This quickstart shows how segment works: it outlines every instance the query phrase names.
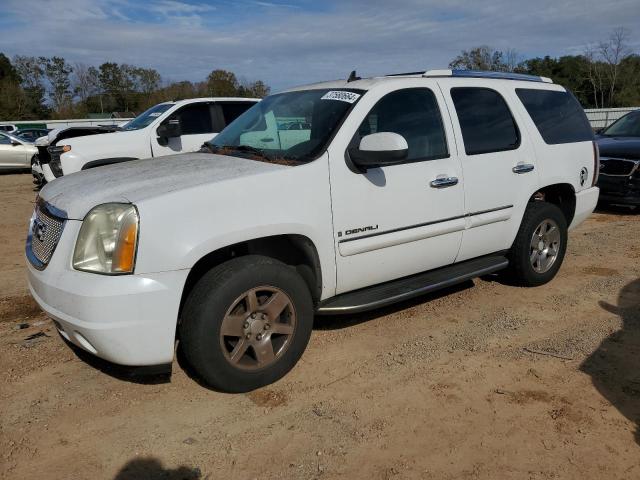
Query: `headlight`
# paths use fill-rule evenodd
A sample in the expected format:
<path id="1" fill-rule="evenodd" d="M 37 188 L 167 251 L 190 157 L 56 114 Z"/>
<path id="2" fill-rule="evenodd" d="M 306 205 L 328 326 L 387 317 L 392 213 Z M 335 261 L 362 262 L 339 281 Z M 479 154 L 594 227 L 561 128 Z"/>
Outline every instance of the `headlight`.
<path id="1" fill-rule="evenodd" d="M 119 274 L 132 273 L 134 269 L 138 236 L 138 226 L 139 220 L 136 208 L 132 204 L 111 203 L 97 206 L 90 211 L 84 218 L 76 243 L 73 259 L 73 267 L 78 270 L 106 274 Z"/>

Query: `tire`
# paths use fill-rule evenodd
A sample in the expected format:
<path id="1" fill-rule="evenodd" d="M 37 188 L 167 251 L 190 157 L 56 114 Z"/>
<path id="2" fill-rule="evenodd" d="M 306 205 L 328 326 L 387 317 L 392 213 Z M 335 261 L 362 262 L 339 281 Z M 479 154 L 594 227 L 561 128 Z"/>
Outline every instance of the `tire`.
<path id="1" fill-rule="evenodd" d="M 301 357 L 308 343 L 312 331 L 314 312 L 312 298 L 304 280 L 295 269 L 269 257 L 250 255 L 230 260 L 210 270 L 195 284 L 184 304 L 179 332 L 180 347 L 187 363 L 206 384 L 218 390 L 233 393 L 246 392 L 276 382 L 292 369 Z"/>
<path id="2" fill-rule="evenodd" d="M 529 204 L 526 210 L 519 230 L 509 253 L 510 267 L 511 276 L 515 283 L 522 286 L 538 286 L 546 283 L 553 279 L 561 266 L 565 255 L 567 244 L 567 227 L 566 220 L 561 210 L 556 206 L 549 203 L 536 201 Z M 555 251 L 555 257 L 549 266 L 546 263 Z M 552 247 L 556 238 L 557 243 L 554 249 Z M 545 234 L 545 226 L 550 227 Z M 535 233 L 538 243 L 533 239 Z M 545 253 L 543 246 L 548 247 Z M 543 234 L 541 239 L 539 233 Z M 555 226 L 556 230 L 551 229 Z"/>

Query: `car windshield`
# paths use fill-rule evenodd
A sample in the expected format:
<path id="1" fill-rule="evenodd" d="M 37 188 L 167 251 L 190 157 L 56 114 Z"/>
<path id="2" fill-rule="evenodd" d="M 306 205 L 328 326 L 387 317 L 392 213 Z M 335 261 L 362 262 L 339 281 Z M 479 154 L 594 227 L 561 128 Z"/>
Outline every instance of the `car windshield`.
<path id="1" fill-rule="evenodd" d="M 121 129 L 124 130 L 136 130 L 144 128 L 148 126 L 166 111 L 171 108 L 175 104 L 169 103 L 164 103 L 153 106 L 135 118 L 124 125 Z"/>
<path id="2" fill-rule="evenodd" d="M 213 152 L 257 156 L 264 160 L 277 162 L 281 161 L 304 162 L 311 161 L 323 151 L 347 114 L 363 94 L 363 90 L 339 89 L 317 89 L 313 90 L 294 91 L 269 96 L 248 110 L 229 125 L 207 145 Z"/>
<path id="3" fill-rule="evenodd" d="M 640 112 L 632 112 L 621 118 L 604 130 L 601 134 L 607 136 L 634 137 L 640 137 Z"/>

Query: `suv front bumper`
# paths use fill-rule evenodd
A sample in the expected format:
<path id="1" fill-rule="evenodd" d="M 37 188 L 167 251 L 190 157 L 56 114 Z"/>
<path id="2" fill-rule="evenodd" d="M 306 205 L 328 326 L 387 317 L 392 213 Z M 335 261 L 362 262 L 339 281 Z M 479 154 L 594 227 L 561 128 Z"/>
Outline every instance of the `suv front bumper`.
<path id="1" fill-rule="evenodd" d="M 117 364 L 131 366 L 142 366 L 166 364 L 172 362 L 174 354 L 175 334 L 181 295 L 189 270 L 183 270 L 137 275 L 108 276 L 75 271 L 69 267 L 60 269 L 60 254 L 67 250 L 59 248 L 49 265 L 43 270 L 37 270 L 28 262 L 28 280 L 32 296 L 44 311 L 53 318 L 61 335 L 71 343 L 101 358 Z"/>

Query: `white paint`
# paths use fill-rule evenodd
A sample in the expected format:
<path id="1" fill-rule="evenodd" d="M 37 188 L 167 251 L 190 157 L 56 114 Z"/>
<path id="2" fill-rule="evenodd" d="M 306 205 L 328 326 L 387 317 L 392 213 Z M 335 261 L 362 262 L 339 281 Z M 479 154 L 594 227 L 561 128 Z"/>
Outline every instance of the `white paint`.
<path id="1" fill-rule="evenodd" d="M 322 272 L 321 299 L 511 247 L 529 199 L 540 187 L 560 183 L 569 184 L 576 192 L 576 210 L 572 228 L 594 211 L 599 189 L 579 185 L 580 169 L 594 169 L 591 142 L 550 146 L 545 144 L 514 92 L 517 87 L 562 90 L 559 85 L 506 80 L 414 76 L 330 82 L 305 88 L 351 88 L 365 90 L 324 153 L 312 163 L 291 167 L 226 156 L 198 153 L 129 162 L 65 176 L 42 189 L 41 196 L 70 217 L 50 264 L 41 272 L 29 266 L 29 285 L 38 303 L 61 324 L 70 341 L 97 352 L 99 356 L 118 363 L 141 365 L 169 362 L 173 358 L 174 338 L 179 304 L 186 277 L 195 263 L 210 252 L 243 241 L 275 235 L 292 234 L 306 236 L 317 249 Z M 364 175 L 350 170 L 345 161 L 345 152 L 356 130 L 375 103 L 388 93 L 411 86 L 432 89 L 440 108 L 450 156 L 446 158 L 369 169 Z M 140 213 L 140 233 L 135 274 L 111 277 L 72 270 L 71 259 L 82 217 L 96 204 L 116 201 L 133 202 Z M 522 144 L 514 150 L 467 157 L 449 88 L 462 85 L 492 88 L 503 94 L 520 128 Z M 441 176 L 456 177 L 459 183 L 447 188 L 432 188 L 429 182 Z M 526 174 L 514 174 L 512 168 L 521 162 L 534 164 L 535 170 Z"/>

